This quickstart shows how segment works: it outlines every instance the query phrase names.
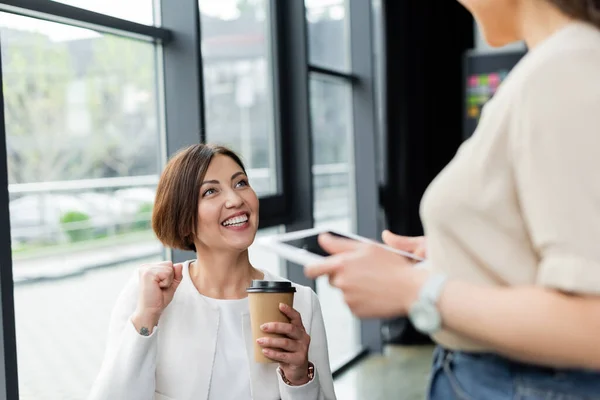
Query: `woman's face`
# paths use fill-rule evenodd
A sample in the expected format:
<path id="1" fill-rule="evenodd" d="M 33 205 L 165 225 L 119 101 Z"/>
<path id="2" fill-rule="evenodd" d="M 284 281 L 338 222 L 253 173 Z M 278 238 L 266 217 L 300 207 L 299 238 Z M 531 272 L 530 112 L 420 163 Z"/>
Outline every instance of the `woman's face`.
<path id="1" fill-rule="evenodd" d="M 498 47 L 517 41 L 521 39 L 518 26 L 520 5 L 522 0 L 458 0 L 461 4 L 469 10 L 477 22 L 486 40 L 491 46 Z"/>
<path id="2" fill-rule="evenodd" d="M 212 158 L 200 189 L 198 211 L 197 239 L 202 245 L 212 249 L 233 250 L 244 251 L 253 243 L 258 227 L 259 201 L 256 194 L 249 184 L 248 179 L 243 170 L 232 158 L 224 155 L 217 155 Z"/>

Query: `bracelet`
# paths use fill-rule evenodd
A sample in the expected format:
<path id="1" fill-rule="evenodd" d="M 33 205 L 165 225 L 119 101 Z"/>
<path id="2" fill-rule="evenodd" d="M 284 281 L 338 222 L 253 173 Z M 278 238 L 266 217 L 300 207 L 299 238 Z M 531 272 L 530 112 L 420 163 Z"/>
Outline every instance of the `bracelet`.
<path id="1" fill-rule="evenodd" d="M 308 382 L 312 381 L 314 377 L 314 370 L 315 370 L 314 366 L 310 361 L 308 364 Z M 285 384 L 291 386 L 297 386 L 293 384 L 286 378 L 284 373 L 282 369 L 280 367 L 279 372 Z"/>

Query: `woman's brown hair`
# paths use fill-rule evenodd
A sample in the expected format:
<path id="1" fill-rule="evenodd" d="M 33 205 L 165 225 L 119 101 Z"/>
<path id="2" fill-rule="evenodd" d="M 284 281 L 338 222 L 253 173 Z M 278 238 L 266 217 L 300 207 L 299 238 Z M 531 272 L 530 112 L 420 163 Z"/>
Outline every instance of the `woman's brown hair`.
<path id="1" fill-rule="evenodd" d="M 559 9 L 564 13 L 572 17 L 592 24 L 599 28 L 600 28 L 600 0 L 546 0 L 548 1 Z"/>
<path id="2" fill-rule="evenodd" d="M 237 154 L 230 149 L 223 146 L 207 144 L 196 144 L 181 150 L 169 160 L 160 178 L 157 189 L 155 202 L 152 215 L 152 227 L 157 237 L 165 246 L 183 250 L 196 251 L 194 240 L 196 236 L 197 218 L 197 209 L 199 198 L 200 186 L 203 181 L 212 158 L 216 155 L 225 155 L 232 159 L 246 172 L 243 163 Z"/>

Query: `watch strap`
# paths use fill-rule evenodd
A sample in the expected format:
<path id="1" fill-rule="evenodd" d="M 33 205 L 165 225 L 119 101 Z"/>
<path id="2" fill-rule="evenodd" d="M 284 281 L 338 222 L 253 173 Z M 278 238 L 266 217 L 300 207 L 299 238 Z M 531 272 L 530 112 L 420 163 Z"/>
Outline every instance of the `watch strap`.
<path id="1" fill-rule="evenodd" d="M 438 273 L 431 276 L 425 283 L 421 289 L 419 296 L 419 300 L 428 302 L 435 305 L 439 299 L 441 295 L 442 289 L 448 279 L 447 275 Z"/>

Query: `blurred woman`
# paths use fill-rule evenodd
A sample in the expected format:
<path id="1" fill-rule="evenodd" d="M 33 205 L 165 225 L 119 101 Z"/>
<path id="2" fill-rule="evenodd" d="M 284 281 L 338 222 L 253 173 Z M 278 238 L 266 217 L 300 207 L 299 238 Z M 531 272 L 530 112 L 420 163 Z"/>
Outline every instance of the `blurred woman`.
<path id="1" fill-rule="evenodd" d="M 328 274 L 333 285 L 341 289 L 350 308 L 362 317 L 386 317 L 407 315 L 416 327 L 437 341 L 429 393 L 430 399 L 528 399 L 600 399 L 600 194 L 600 2 L 596 0 L 461 0 L 478 21 L 488 42 L 496 47 L 524 39 L 529 50 L 484 108 L 475 134 L 463 144 L 453 160 L 433 181 L 422 199 L 421 214 L 426 235 L 427 259 L 418 269 L 405 259 L 377 247 L 322 236 L 321 245 L 335 254 L 320 265 L 307 266 L 306 274 L 311 277 Z M 424 246 L 423 239 L 399 238 L 385 232 L 383 241 L 401 248 Z"/>

